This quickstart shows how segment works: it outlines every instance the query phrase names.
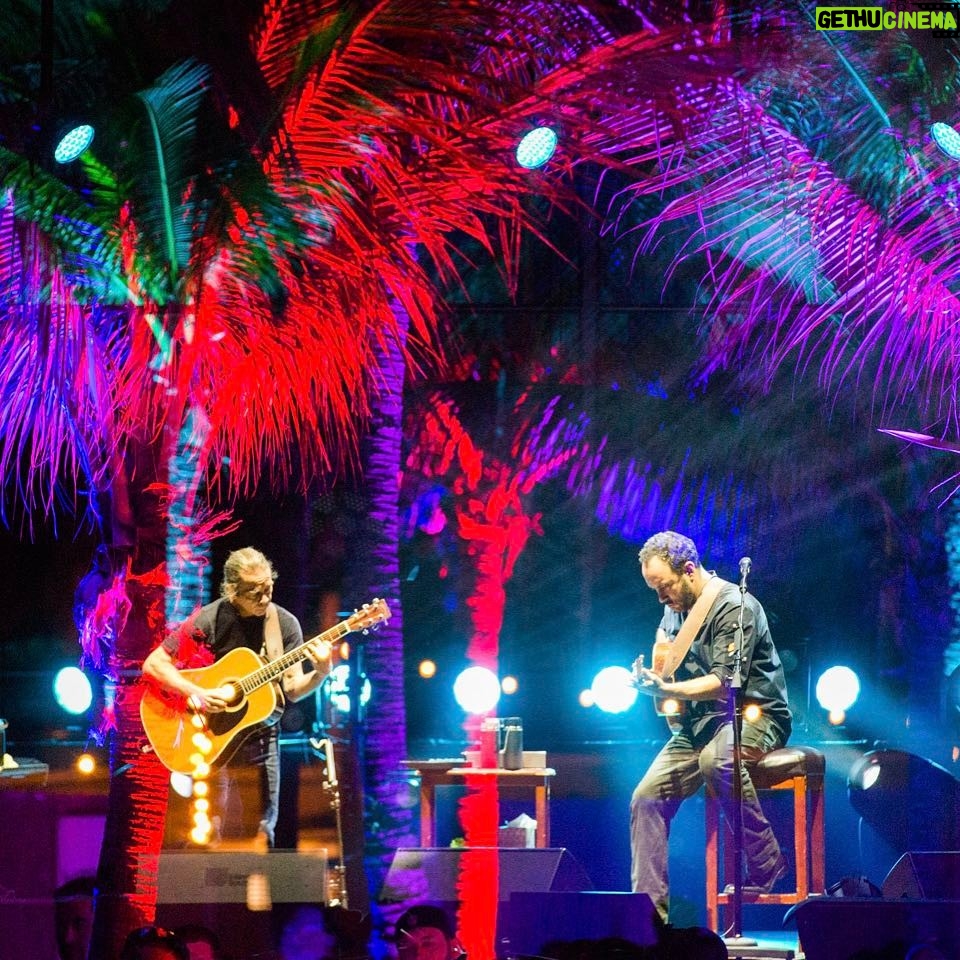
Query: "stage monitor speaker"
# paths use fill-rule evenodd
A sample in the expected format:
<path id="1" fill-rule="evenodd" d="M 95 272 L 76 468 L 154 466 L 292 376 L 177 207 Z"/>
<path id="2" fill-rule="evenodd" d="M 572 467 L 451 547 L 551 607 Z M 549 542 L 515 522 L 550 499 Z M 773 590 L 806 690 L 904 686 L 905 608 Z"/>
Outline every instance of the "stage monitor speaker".
<path id="1" fill-rule="evenodd" d="M 574 941 L 618 938 L 639 946 L 649 946 L 657 943 L 658 927 L 652 902 L 647 894 L 619 892 L 598 892 L 551 891 L 547 892 L 514 892 L 507 903 L 501 905 L 498 914 L 498 943 L 512 955 L 541 956 L 548 944 L 568 944 Z"/>
<path id="2" fill-rule="evenodd" d="M 960 901 L 960 852 L 948 851 L 907 852 L 893 866 L 882 884 L 882 893 L 885 898 L 898 898 Z"/>
<path id="3" fill-rule="evenodd" d="M 256 911 L 261 903 L 305 902 L 320 903 L 326 901 L 326 855 L 324 851 L 309 854 L 292 851 L 273 851 L 264 854 L 249 852 L 162 852 L 159 864 L 157 903 L 244 903 Z"/>
<path id="4" fill-rule="evenodd" d="M 492 869 L 496 866 L 498 874 L 498 899 L 505 902 L 514 892 L 577 891 L 593 890 L 593 886 L 583 867 L 565 848 L 399 848 L 395 854 L 380 893 L 380 902 L 385 903 L 410 901 L 415 899 L 448 902 L 458 902 L 458 881 L 466 871 Z"/>
<path id="5" fill-rule="evenodd" d="M 273 955 L 281 929 L 301 909 L 318 909 L 327 900 L 326 852 L 302 853 L 291 851 L 273 851 L 269 853 L 176 851 L 161 853 L 159 865 L 156 922 L 169 929 L 196 923 L 207 926 L 218 934 L 228 955 L 238 956 Z"/>
<path id="6" fill-rule="evenodd" d="M 944 957 L 953 958 L 960 956 L 960 927 L 957 920 L 960 903 L 933 901 L 812 897 L 789 910 L 784 922 L 791 918 L 796 920 L 799 939 L 805 960 L 863 960 L 867 958 L 904 958 L 913 946 L 924 944 L 937 948 Z"/>

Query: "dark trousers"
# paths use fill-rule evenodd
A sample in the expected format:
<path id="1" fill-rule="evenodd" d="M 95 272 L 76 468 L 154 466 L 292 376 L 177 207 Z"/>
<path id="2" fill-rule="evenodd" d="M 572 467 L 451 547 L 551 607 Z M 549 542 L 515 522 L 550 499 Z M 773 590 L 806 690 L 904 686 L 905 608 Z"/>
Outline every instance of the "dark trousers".
<path id="1" fill-rule="evenodd" d="M 631 885 L 633 892 L 647 892 L 664 922 L 668 915 L 668 843 L 670 824 L 681 802 L 707 783 L 722 802 L 727 822 L 733 823 L 733 726 L 729 721 L 720 726 L 712 737 L 700 742 L 683 728 L 672 737 L 654 759 L 632 796 L 630 814 L 631 846 Z M 744 723 L 741 740 L 743 761 L 741 767 L 743 848 L 751 881 L 762 882 L 775 869 L 780 857 L 779 845 L 762 811 L 749 774 L 750 763 L 764 753 L 783 746 L 784 739 L 776 724 L 762 718 L 756 723 Z"/>

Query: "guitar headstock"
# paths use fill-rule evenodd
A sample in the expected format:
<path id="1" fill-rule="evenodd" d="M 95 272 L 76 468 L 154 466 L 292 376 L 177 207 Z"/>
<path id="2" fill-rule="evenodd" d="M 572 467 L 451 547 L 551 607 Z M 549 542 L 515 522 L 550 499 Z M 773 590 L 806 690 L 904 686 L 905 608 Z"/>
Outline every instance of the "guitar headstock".
<path id="1" fill-rule="evenodd" d="M 389 619 L 391 615 L 388 605 L 384 599 L 376 598 L 369 603 L 364 604 L 360 609 L 347 619 L 347 623 L 351 631 L 360 631 L 370 629 Z"/>

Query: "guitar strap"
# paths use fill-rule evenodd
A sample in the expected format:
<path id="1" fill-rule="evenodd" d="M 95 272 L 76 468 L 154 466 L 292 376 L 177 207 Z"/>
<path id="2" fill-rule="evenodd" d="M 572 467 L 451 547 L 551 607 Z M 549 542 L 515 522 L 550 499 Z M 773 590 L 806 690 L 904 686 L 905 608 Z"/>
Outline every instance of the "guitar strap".
<path id="1" fill-rule="evenodd" d="M 721 591 L 729 583 L 714 575 L 707 583 L 687 615 L 679 631 L 670 646 L 661 673 L 664 678 L 672 676 L 685 658 L 694 640 Z"/>
<path id="2" fill-rule="evenodd" d="M 282 635 L 276 605 L 271 602 L 268 607 L 264 624 L 264 634 L 262 654 L 268 661 L 274 661 L 280 658 L 284 653 Z M 285 701 L 282 682 L 277 681 L 279 702 L 278 709 L 282 711 Z"/>

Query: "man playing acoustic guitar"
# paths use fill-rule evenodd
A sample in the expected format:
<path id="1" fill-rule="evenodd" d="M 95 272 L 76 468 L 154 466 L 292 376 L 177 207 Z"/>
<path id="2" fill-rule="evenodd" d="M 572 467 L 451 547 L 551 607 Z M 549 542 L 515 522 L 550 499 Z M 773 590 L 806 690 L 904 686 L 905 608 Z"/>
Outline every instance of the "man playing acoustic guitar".
<path id="1" fill-rule="evenodd" d="M 741 591 L 736 584 L 722 581 L 702 566 L 695 543 L 685 536 L 667 530 L 650 537 L 639 552 L 642 577 L 664 606 L 651 670 L 639 659 L 634 669 L 640 691 L 674 705 L 667 710 L 672 736 L 655 758 L 633 793 L 631 804 L 632 890 L 648 893 L 664 922 L 668 915 L 668 840 L 670 823 L 681 802 L 707 782 L 724 804 L 728 822 L 735 822 L 732 809 L 733 733 L 729 694 L 739 630 Z M 747 892 L 769 892 L 788 869 L 774 834 L 761 809 L 749 773 L 750 760 L 785 744 L 792 728 L 784 675 L 762 606 L 751 594 L 743 593 L 742 704 L 759 707 L 759 715 L 742 725 L 742 803 L 743 847 L 747 868 Z"/>
<path id="2" fill-rule="evenodd" d="M 192 642 L 207 648 L 215 663 L 239 647 L 260 654 L 267 661 L 275 661 L 302 645 L 301 651 L 278 678 L 284 695 L 292 701 L 300 700 L 316 689 L 329 671 L 330 644 L 310 642 L 304 645 L 300 623 L 291 613 L 271 602 L 275 573 L 270 561 L 257 549 L 249 547 L 232 552 L 225 561 L 220 599 L 206 605 L 151 652 L 143 664 L 143 673 L 165 689 L 186 699 L 188 704 L 215 724 L 218 716 L 227 717 L 239 694 L 233 685 L 203 687 L 191 676 L 201 671 L 182 671 L 178 668 Z M 241 796 L 230 774 L 230 766 L 248 765 L 257 768 L 259 791 L 259 830 L 272 848 L 279 811 L 280 763 L 278 724 L 284 696 L 279 696 L 276 712 L 266 721 L 238 731 L 230 763 L 219 770 L 220 788 L 216 811 L 223 836 L 242 836 Z M 182 735 L 183 742 L 189 745 L 191 732 L 188 728 Z M 169 766 L 173 766 L 158 749 L 161 758 Z M 232 729 L 228 727 L 225 736 L 234 737 Z"/>

